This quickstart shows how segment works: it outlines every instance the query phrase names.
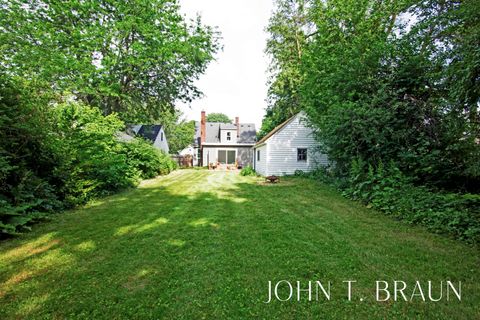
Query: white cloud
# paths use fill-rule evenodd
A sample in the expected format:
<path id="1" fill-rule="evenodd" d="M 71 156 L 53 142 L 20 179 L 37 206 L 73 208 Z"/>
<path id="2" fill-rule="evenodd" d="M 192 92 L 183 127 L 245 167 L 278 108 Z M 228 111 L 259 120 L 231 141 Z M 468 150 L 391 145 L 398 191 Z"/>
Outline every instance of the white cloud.
<path id="1" fill-rule="evenodd" d="M 266 84 L 268 60 L 264 53 L 267 36 L 265 31 L 273 6 L 272 0 L 244 0 L 240 1 L 226 0 L 180 0 L 181 10 L 188 18 L 194 18 L 199 12 L 205 25 L 217 26 L 222 35 L 223 50 L 217 54 L 217 61 L 211 63 L 206 72 L 196 84 L 205 95 L 204 98 L 196 100 L 191 104 L 191 108 L 185 105 L 179 105 L 188 120 L 199 120 L 201 110 L 204 109 L 207 113 L 216 112 L 223 112 L 232 118 L 239 116 L 241 122 L 254 122 L 259 129 L 264 112 L 267 88 Z"/>

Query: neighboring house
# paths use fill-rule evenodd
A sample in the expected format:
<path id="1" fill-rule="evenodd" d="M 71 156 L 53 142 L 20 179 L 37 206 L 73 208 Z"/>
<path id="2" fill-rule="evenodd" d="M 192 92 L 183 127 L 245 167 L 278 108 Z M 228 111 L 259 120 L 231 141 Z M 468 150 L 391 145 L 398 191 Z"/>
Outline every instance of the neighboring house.
<path id="1" fill-rule="evenodd" d="M 186 157 L 191 157 L 193 166 L 198 166 L 198 158 L 197 156 L 198 152 L 196 147 L 192 144 L 191 144 L 179 152 L 178 153 L 179 156 Z"/>
<path id="2" fill-rule="evenodd" d="M 315 141 L 312 129 L 306 125 L 306 113 L 300 112 L 275 128 L 259 141 L 255 144 L 254 149 L 255 156 L 254 165 L 256 172 L 264 176 L 277 175 L 277 176 L 294 174 L 296 170 L 300 170 L 304 172 L 312 171 L 320 165 L 328 165 L 328 161 L 327 156 L 318 151 L 318 142 Z"/>
<path id="3" fill-rule="evenodd" d="M 192 156 L 193 162 L 193 166 L 201 166 L 201 164 L 199 160 L 201 159 L 200 144 L 200 122 L 196 121 L 195 124 L 195 132 L 194 137 L 192 141 L 192 144 L 189 145 L 178 153 L 181 156 L 185 156 L 189 155 Z"/>
<path id="4" fill-rule="evenodd" d="M 165 153 L 169 153 L 169 148 L 167 139 L 162 125 L 131 125 L 127 127 L 126 133 L 120 133 L 119 138 L 124 141 L 128 141 L 132 140 L 136 136 L 140 136 L 152 142 L 153 146 L 165 152 Z"/>
<path id="5" fill-rule="evenodd" d="M 211 163 L 219 163 L 225 165 L 232 165 L 236 163 L 239 167 L 242 167 L 253 164 L 253 149 L 256 139 L 256 132 L 255 125 L 251 123 L 240 123 L 237 116 L 234 124 L 226 123 L 206 122 L 206 113 L 202 110 L 200 123 L 196 127 L 198 128 L 195 139 L 196 143 L 194 146 L 200 166 L 207 166 Z"/>

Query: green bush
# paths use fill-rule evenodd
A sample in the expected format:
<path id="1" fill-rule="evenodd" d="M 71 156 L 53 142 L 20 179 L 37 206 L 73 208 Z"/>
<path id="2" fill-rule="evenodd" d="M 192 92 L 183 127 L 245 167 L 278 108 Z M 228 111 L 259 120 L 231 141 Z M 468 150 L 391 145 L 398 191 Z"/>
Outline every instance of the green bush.
<path id="1" fill-rule="evenodd" d="M 159 174 L 167 174 L 176 168 L 176 163 L 167 155 L 156 149 L 148 142 L 138 139 L 131 143 L 123 143 L 118 140 L 117 134 L 125 126 L 116 115 L 105 116 L 96 108 L 73 102 L 59 103 L 52 106 L 48 104 L 49 99 L 34 97 L 23 83 L 5 79 L 0 77 L 0 164 L 0 236 L 17 234 L 29 229 L 29 225 L 45 217 L 49 213 L 82 204 L 93 198 L 112 193 L 125 188 L 135 186 L 141 178 L 150 178 Z"/>
<path id="2" fill-rule="evenodd" d="M 44 217 L 45 213 L 61 209 L 62 204 L 55 192 L 56 179 L 51 174 L 59 159 L 55 151 L 55 141 L 50 120 L 47 114 L 47 103 L 39 96 L 33 95 L 23 82 L 9 79 L 0 74 L 0 209 L 0 236 L 7 234 L 16 234 L 24 230 L 28 230 L 30 224 Z"/>
<path id="3" fill-rule="evenodd" d="M 138 170 L 140 177 L 145 179 L 152 178 L 158 175 L 167 174 L 176 169 L 177 164 L 170 157 L 170 156 L 152 146 L 152 144 L 141 138 L 137 138 L 132 141 L 123 143 L 123 151 L 126 156 L 128 165 Z"/>
<path id="4" fill-rule="evenodd" d="M 54 107 L 52 112 L 55 120 L 59 141 L 56 151 L 62 155 L 62 160 L 52 173 L 61 181 L 60 193 L 67 205 L 72 206 L 84 203 L 92 198 L 104 195 L 129 187 L 136 185 L 139 179 L 139 173 L 137 169 L 129 165 L 126 156 L 122 152 L 122 146 L 116 138 L 116 133 L 123 128 L 124 124 L 115 115 L 103 116 L 99 110 L 95 108 L 76 103 L 65 103 Z"/>
<path id="5" fill-rule="evenodd" d="M 342 194 L 352 199 L 360 201 L 368 206 L 376 209 L 412 224 L 419 224 L 425 226 L 432 231 L 439 233 L 450 234 L 456 238 L 474 242 L 480 242 L 480 195 L 447 193 L 439 191 L 433 191 L 424 186 L 416 186 L 392 163 L 385 167 L 381 162 L 376 167 L 368 166 L 362 161 L 357 160 L 352 162 L 348 186 Z"/>
<path id="6" fill-rule="evenodd" d="M 240 171 L 240 175 L 245 176 L 251 176 L 256 175 L 256 173 L 254 169 L 249 165 L 245 167 Z"/>
<path id="7" fill-rule="evenodd" d="M 305 177 L 309 176 L 309 173 L 307 172 L 302 171 L 304 170 L 295 170 L 294 175 L 294 176 L 301 177 Z"/>

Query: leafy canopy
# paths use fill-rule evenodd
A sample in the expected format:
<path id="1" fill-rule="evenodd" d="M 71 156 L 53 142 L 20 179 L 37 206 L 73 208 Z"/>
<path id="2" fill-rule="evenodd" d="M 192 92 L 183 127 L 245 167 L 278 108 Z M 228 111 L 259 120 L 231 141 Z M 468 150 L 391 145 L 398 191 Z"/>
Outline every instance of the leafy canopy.
<path id="1" fill-rule="evenodd" d="M 455 190 L 478 190 L 480 185 L 480 111 L 480 57 L 478 49 L 480 12 L 474 0 L 461 1 L 364 1 L 347 0 L 329 1 L 276 0 L 277 7 L 268 27 L 270 37 L 267 43 L 267 51 L 272 58 L 269 106 L 262 127 L 262 135 L 294 110 L 305 109 L 323 150 L 335 164 L 336 174 L 341 177 L 348 176 L 353 160 L 366 162 L 365 168 L 391 162 L 417 183 Z"/>
<path id="2" fill-rule="evenodd" d="M 207 114 L 206 119 L 207 122 L 211 122 L 228 123 L 232 123 L 232 120 L 226 115 L 222 113 L 209 113 L 211 114 Z"/>
<path id="3" fill-rule="evenodd" d="M 179 11 L 178 1 L 148 0 L 70 1 L 38 0 L 27 1 L 17 0 L 0 0 L 2 27 L 0 31 L 0 64 L 11 74 L 29 79 L 37 78 L 51 84 L 53 89 L 59 91 L 67 90 L 73 92 L 77 98 L 102 110 L 104 114 L 118 113 L 123 120 L 130 122 L 147 122 L 158 119 L 163 110 L 173 110 L 175 101 L 180 100 L 188 102 L 201 94 L 193 83 L 204 71 L 218 49 L 218 33 L 211 28 L 202 24 L 199 17 L 194 21 L 187 22 Z"/>

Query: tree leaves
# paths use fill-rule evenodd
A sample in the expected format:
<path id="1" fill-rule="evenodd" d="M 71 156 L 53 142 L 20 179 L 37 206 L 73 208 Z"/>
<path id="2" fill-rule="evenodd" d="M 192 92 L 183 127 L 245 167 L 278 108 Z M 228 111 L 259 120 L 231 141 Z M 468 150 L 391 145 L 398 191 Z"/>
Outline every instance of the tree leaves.
<path id="1" fill-rule="evenodd" d="M 382 161 L 386 163 L 393 161 L 408 175 L 421 182 L 444 188 L 478 190 L 480 179 L 478 174 L 480 149 L 480 117 L 478 109 L 480 103 L 478 33 L 479 14 L 473 1 L 355 1 L 351 0 L 323 1 L 279 0 L 268 29 L 271 35 L 267 45 L 267 52 L 273 55 L 271 71 L 273 75 L 269 93 L 270 105 L 262 125 L 263 135 L 289 113 L 303 109 L 307 112 L 324 150 L 336 165 L 337 174 L 342 176 L 348 173 L 352 159 L 360 158 L 375 166 Z M 302 21 L 300 32 L 294 33 L 297 21 Z M 301 43 L 301 50 L 296 50 L 296 43 Z M 301 35 L 298 40 L 293 35 Z"/>
<path id="2" fill-rule="evenodd" d="M 106 115 L 117 111 L 124 120 L 131 122 L 159 119 L 161 110 L 167 108 L 172 110 L 176 100 L 190 101 L 201 94 L 192 82 L 203 72 L 218 48 L 218 32 L 202 24 L 200 19 L 187 23 L 181 15 L 176 1 L 145 0 L 115 1 L 73 1 L 61 2 L 49 0 L 24 1 L 20 0 L 0 0 L 2 26 L 0 37 L 2 54 L 1 63 L 10 73 L 28 78 L 37 77 L 50 83 L 55 89 L 73 91 L 78 99 L 101 108 Z"/>

